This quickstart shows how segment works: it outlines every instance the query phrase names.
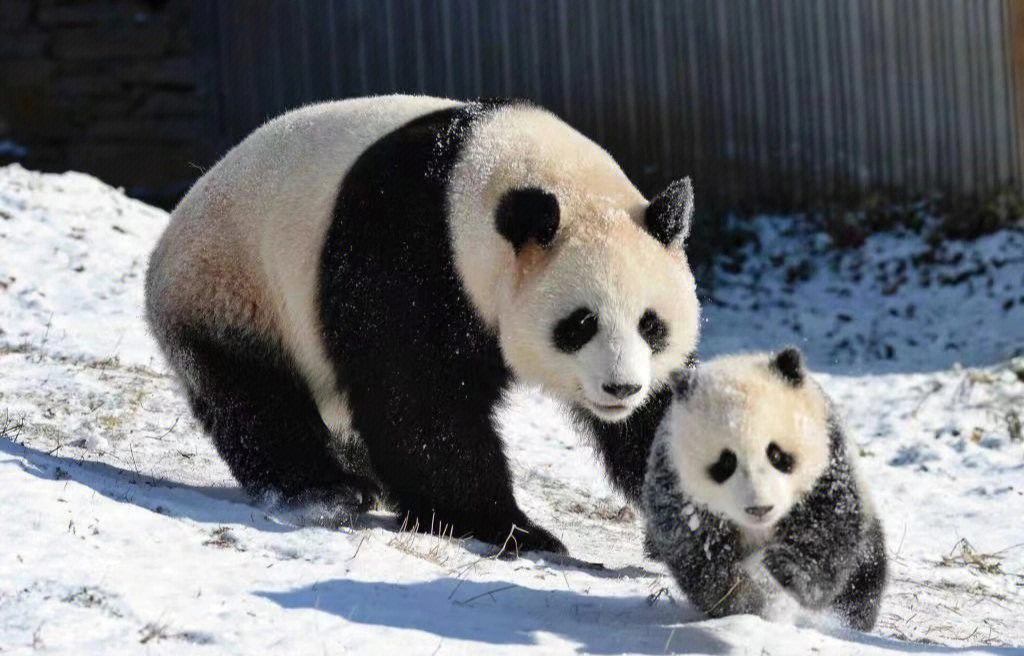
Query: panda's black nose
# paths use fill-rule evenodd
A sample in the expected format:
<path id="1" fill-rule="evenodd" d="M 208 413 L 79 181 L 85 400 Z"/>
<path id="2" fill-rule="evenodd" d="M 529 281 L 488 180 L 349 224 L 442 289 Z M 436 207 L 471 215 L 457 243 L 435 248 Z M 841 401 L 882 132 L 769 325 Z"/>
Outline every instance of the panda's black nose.
<path id="1" fill-rule="evenodd" d="M 745 512 L 759 519 L 763 517 L 773 509 L 773 505 L 764 505 L 760 506 L 752 506 L 745 508 Z"/>
<path id="2" fill-rule="evenodd" d="M 607 383 L 602 386 L 602 388 L 605 392 L 619 399 L 624 399 L 633 395 L 634 395 L 640 391 L 642 386 L 637 384 L 625 384 L 621 383 L 615 384 L 611 383 Z"/>

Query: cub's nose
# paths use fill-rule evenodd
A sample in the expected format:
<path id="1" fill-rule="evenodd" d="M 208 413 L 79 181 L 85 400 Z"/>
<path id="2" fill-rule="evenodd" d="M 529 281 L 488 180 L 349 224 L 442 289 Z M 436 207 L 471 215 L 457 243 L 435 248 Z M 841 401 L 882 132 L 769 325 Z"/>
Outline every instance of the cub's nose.
<path id="1" fill-rule="evenodd" d="M 745 508 L 745 512 L 754 517 L 759 519 L 763 517 L 773 509 L 773 505 L 763 505 L 761 506 L 750 506 Z"/>
<path id="2" fill-rule="evenodd" d="M 605 392 L 619 399 L 624 399 L 634 395 L 640 391 L 642 386 L 637 384 L 611 383 L 607 383 L 602 386 L 602 388 Z"/>

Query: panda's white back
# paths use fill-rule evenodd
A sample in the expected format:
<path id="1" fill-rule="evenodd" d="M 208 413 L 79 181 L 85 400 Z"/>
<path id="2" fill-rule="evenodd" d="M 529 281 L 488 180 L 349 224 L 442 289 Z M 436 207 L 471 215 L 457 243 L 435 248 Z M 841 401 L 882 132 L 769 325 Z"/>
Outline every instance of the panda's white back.
<path id="1" fill-rule="evenodd" d="M 320 323 L 315 303 L 320 252 L 341 181 L 356 160 L 377 139 L 422 115 L 462 103 L 452 100 L 420 96 L 397 95 L 327 102 L 299 108 L 267 122 L 232 149 L 191 188 L 173 211 L 170 224 L 152 256 L 147 298 L 153 302 L 147 311 L 162 325 L 190 322 L 190 313 L 203 312 L 202 321 L 271 332 L 296 357 L 323 411 L 335 402 L 335 387 L 320 336 Z"/>

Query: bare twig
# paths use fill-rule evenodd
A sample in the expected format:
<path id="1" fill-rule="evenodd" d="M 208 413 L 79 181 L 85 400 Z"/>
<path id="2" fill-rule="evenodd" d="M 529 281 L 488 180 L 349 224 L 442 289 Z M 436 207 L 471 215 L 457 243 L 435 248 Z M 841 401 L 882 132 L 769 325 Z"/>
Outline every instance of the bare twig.
<path id="1" fill-rule="evenodd" d="M 515 584 L 509 584 L 492 590 L 484 592 L 467 599 L 455 602 L 461 604 L 467 604 L 480 598 L 494 594 L 503 591 L 517 587 Z"/>
<path id="2" fill-rule="evenodd" d="M 708 615 L 728 599 L 731 594 L 733 593 L 740 583 L 742 579 L 736 581 L 724 595 L 712 607 L 708 609 L 707 613 Z"/>

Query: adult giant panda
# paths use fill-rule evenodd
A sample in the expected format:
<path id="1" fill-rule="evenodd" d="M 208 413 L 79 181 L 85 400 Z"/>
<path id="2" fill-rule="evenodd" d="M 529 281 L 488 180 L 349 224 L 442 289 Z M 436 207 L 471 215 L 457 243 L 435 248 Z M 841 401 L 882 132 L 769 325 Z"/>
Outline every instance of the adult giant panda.
<path id="1" fill-rule="evenodd" d="M 426 97 L 388 96 L 316 104 L 285 114 L 256 130 L 199 179 L 173 211 L 171 222 L 152 254 L 147 279 L 147 319 L 162 349 L 182 382 L 194 413 L 239 482 L 253 494 L 275 491 L 291 502 L 318 501 L 348 509 L 375 490 L 374 476 L 397 511 L 409 514 L 409 526 L 436 527 L 501 545 L 512 534 L 518 549 L 563 550 L 557 539 L 530 521 L 515 503 L 503 448 L 492 424 L 492 411 L 512 377 L 537 384 L 597 422 L 613 425 L 643 405 L 696 346 L 699 313 L 694 282 L 682 249 L 693 210 L 689 180 L 675 182 L 649 204 L 606 152 L 545 110 L 519 102 L 464 102 Z M 366 445 L 373 476 L 361 476 L 333 456 L 328 444 L 336 436 L 357 436 Z M 608 450 L 612 478 L 636 498 L 643 460 L 624 462 Z"/>
<path id="2" fill-rule="evenodd" d="M 772 355 L 764 353 L 721 357 L 674 375 L 676 395 L 658 430 L 652 449 L 643 495 L 648 553 L 666 563 L 681 588 L 698 608 L 712 617 L 741 613 L 766 613 L 774 592 L 783 591 L 807 608 L 832 610 L 850 627 L 865 630 L 873 627 L 886 577 L 884 535 L 867 493 L 859 479 L 833 407 L 819 387 L 807 377 L 799 350 L 791 347 Z"/>

